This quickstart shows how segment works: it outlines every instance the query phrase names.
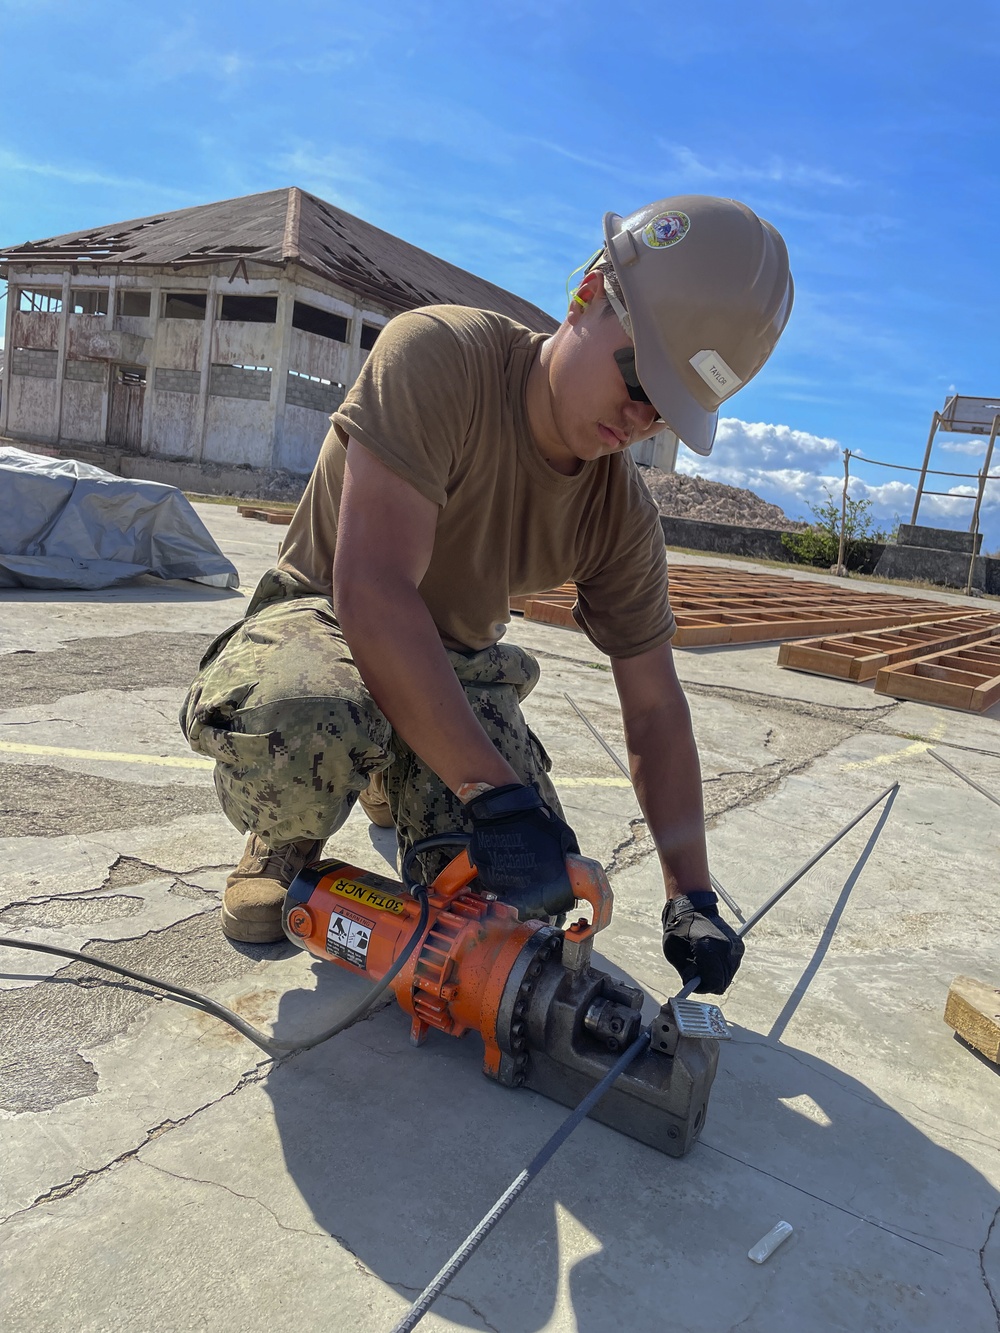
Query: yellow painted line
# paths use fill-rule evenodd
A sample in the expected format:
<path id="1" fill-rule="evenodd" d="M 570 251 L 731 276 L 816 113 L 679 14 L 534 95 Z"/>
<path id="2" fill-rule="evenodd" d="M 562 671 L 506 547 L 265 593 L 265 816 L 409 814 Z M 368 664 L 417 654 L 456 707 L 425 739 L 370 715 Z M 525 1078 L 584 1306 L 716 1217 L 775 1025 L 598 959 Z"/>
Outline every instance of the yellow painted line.
<path id="1" fill-rule="evenodd" d="M 0 741 L 0 753 L 8 753 L 35 756 L 47 756 L 87 760 L 98 762 L 135 763 L 169 767 L 204 769 L 213 767 L 214 761 L 196 756 L 157 756 L 93 750 L 71 747 L 60 747 Z M 576 778 L 568 777 L 556 779 L 556 785 L 561 788 L 594 787 L 631 788 L 631 782 L 623 777 L 608 777 Z"/>
<path id="2" fill-rule="evenodd" d="M 213 766 L 213 761 L 195 756 L 157 756 L 100 751 L 78 748 L 26 744 L 0 741 L 0 753 L 7 753 L 80 759 L 92 761 L 147 764 L 157 766 L 204 769 Z"/>
<path id="3" fill-rule="evenodd" d="M 881 754 L 868 760 L 848 763 L 840 765 L 840 771 L 855 771 L 881 767 L 924 753 L 945 735 L 945 723 L 940 721 L 931 729 L 931 739 L 927 741 L 916 741 L 895 752 Z"/>
<path id="4" fill-rule="evenodd" d="M 892 753 L 885 753 L 864 761 L 851 762 L 840 765 L 840 771 L 852 771 L 865 770 L 885 766 L 922 753 L 931 748 L 933 742 L 915 742 L 900 750 Z"/>

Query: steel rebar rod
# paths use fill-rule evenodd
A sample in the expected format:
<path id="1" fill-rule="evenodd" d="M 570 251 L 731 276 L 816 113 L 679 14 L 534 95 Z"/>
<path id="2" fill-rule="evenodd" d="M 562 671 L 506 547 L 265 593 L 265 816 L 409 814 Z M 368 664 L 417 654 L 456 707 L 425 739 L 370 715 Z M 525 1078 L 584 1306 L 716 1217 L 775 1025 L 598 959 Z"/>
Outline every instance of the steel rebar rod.
<path id="1" fill-rule="evenodd" d="M 599 731 L 591 722 L 568 693 L 564 692 L 564 697 L 594 737 L 625 776 L 631 782 L 631 776 L 629 769 Z M 741 924 L 746 920 L 739 906 L 714 875 L 710 873 L 710 879 L 712 887 L 734 914 Z"/>
<path id="2" fill-rule="evenodd" d="M 391 1333 L 411 1333 L 416 1326 L 475 1251 L 558 1149 L 616 1080 L 649 1045 L 650 1027 L 644 1027 L 636 1040 L 563 1122 L 525 1169 L 521 1171 L 426 1287 L 407 1312 L 393 1327 Z M 793 876 L 781 886 L 749 920 L 742 924 L 737 933 L 742 939 L 767 914 L 798 880 L 874 807 L 900 787 L 898 781 L 884 791 L 832 838 Z M 673 999 L 682 1001 L 695 992 L 701 981 L 698 975 L 688 981 Z"/>
<path id="3" fill-rule="evenodd" d="M 774 892 L 758 910 L 752 914 L 739 933 L 743 935 L 753 928 L 759 921 L 807 872 L 876 806 L 899 788 L 898 780 L 878 795 L 858 814 L 847 823 Z"/>
<path id="4" fill-rule="evenodd" d="M 927 753 L 976 790 L 996 805 L 1000 806 L 1000 798 L 992 794 L 978 783 L 932 749 L 928 749 Z"/>

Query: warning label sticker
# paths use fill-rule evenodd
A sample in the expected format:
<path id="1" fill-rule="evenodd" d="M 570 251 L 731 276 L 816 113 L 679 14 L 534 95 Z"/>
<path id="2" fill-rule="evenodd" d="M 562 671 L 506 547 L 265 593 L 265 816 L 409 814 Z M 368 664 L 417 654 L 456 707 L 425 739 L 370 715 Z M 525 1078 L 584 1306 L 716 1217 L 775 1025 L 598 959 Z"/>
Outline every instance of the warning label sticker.
<path id="1" fill-rule="evenodd" d="M 362 969 L 366 968 L 368 951 L 370 940 L 370 923 L 345 910 L 341 913 L 333 914 L 330 919 L 327 935 L 326 949 L 329 954 Z"/>
<path id="2" fill-rule="evenodd" d="M 403 914 L 405 910 L 405 900 L 388 894 L 380 889 L 371 887 L 360 881 L 340 878 L 326 886 L 331 893 L 350 898 L 359 903 L 397 914 Z"/>

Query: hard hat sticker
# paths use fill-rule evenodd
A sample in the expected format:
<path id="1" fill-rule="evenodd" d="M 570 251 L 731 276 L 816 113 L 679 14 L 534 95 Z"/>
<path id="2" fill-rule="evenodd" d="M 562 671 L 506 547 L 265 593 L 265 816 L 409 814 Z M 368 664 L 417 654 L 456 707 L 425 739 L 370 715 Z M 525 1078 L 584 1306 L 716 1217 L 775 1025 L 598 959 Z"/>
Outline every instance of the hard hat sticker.
<path id="1" fill-rule="evenodd" d="M 703 350 L 690 359 L 690 363 L 698 374 L 721 398 L 735 391 L 743 382 L 728 365 L 716 350 Z"/>
<path id="2" fill-rule="evenodd" d="M 642 231 L 642 239 L 647 246 L 653 248 L 664 248 L 676 244 L 685 237 L 690 227 L 690 218 L 684 212 L 674 211 L 658 215 L 649 221 Z"/>

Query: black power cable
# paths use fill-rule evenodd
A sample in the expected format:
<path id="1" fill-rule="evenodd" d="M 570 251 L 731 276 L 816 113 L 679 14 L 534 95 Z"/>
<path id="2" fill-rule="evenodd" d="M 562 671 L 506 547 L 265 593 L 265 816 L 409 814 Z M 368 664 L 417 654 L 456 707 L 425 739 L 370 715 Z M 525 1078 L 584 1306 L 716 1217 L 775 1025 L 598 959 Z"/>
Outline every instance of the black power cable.
<path id="1" fill-rule="evenodd" d="M 402 868 L 404 886 L 420 903 L 419 919 L 409 943 L 384 976 L 333 1026 L 304 1042 L 281 1042 L 259 1031 L 230 1009 L 198 991 L 145 974 L 77 951 L 13 937 L 0 936 L 0 946 L 48 954 L 88 964 L 162 990 L 169 997 L 187 1000 L 229 1025 L 272 1057 L 309 1050 L 337 1035 L 358 1020 L 384 993 L 405 965 L 423 937 L 429 917 L 428 889 L 411 875 L 416 855 L 444 845 L 467 845 L 470 837 L 462 833 L 434 835 L 413 844 L 404 858 Z"/>
<path id="2" fill-rule="evenodd" d="M 206 1012 L 228 1024 L 272 1057 L 306 1051 L 332 1038 L 359 1019 L 386 990 L 402 969 L 423 938 L 429 915 L 429 906 L 426 887 L 411 884 L 411 891 L 420 903 L 420 917 L 409 943 L 384 976 L 344 1015 L 334 1025 L 308 1040 L 295 1042 L 281 1042 L 259 1031 L 232 1010 L 196 990 L 155 978 L 143 973 L 73 950 L 12 937 L 0 936 L 0 946 L 44 953 L 77 961 L 132 979 L 166 992 L 168 998 L 179 998 L 194 1003 Z"/>

